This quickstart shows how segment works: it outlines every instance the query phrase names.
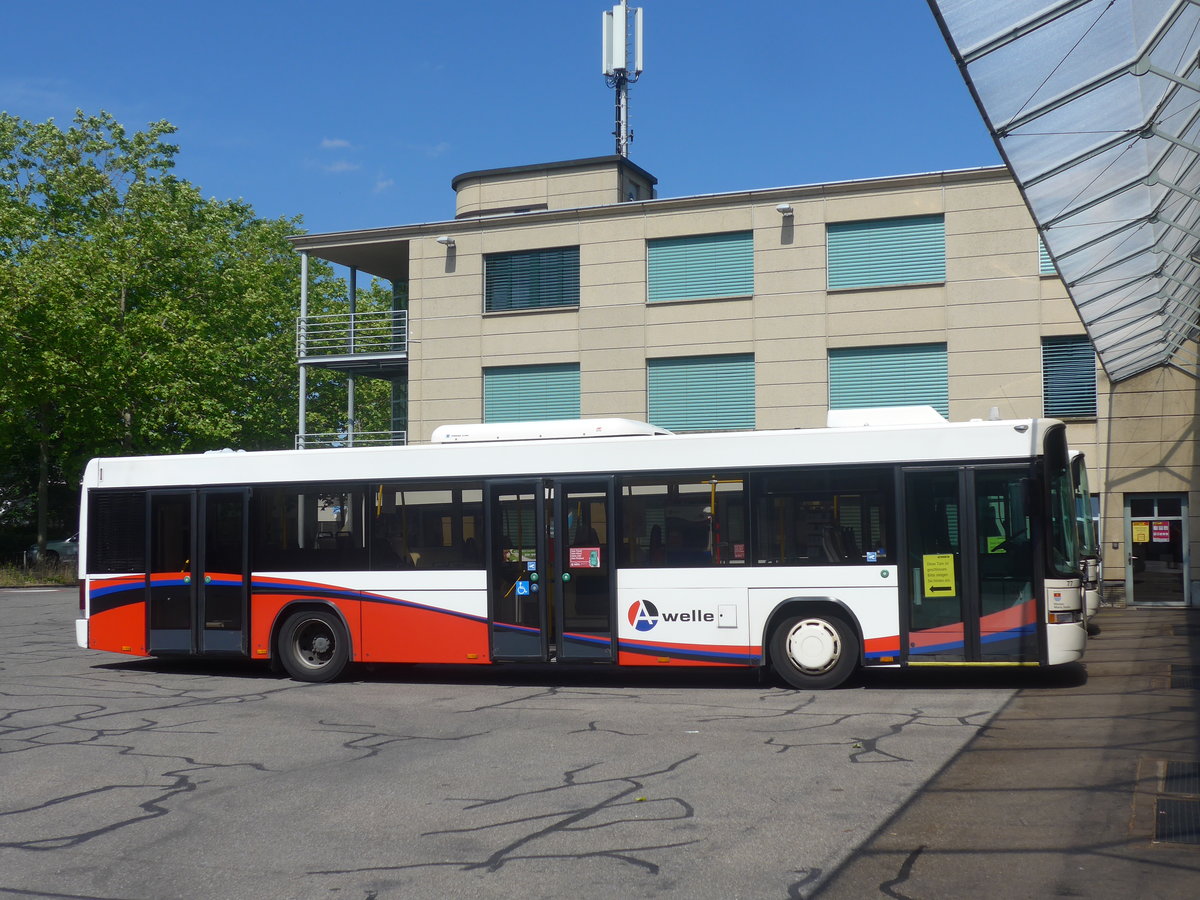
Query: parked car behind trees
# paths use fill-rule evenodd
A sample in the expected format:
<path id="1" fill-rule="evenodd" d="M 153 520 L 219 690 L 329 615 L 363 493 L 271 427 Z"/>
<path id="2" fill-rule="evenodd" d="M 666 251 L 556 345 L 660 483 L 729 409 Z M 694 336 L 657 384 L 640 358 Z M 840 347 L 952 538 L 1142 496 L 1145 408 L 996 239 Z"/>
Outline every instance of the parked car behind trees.
<path id="1" fill-rule="evenodd" d="M 29 557 L 32 562 L 43 562 L 53 563 L 61 561 L 75 561 L 78 557 L 78 543 L 79 535 L 77 533 L 66 539 L 46 542 L 44 558 L 40 553 L 36 543 L 29 548 Z"/>

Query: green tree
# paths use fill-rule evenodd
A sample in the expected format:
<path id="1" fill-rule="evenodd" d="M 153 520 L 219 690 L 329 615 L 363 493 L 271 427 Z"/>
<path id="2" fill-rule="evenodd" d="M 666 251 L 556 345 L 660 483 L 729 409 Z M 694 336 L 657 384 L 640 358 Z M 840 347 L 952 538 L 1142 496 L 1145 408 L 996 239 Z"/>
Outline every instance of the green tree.
<path id="1" fill-rule="evenodd" d="M 286 238 L 300 232 L 299 218 L 260 219 L 246 202 L 205 199 L 196 187 L 170 174 L 179 148 L 168 141 L 175 127 L 160 121 L 130 135 L 109 113 L 77 114 L 70 127 L 28 122 L 0 112 L 0 352 L 5 360 L 0 383 L 0 472 L 35 471 L 39 541 L 47 535 L 50 484 L 76 486 L 85 461 L 92 456 L 199 451 L 227 446 L 254 449 L 290 447 L 295 426 L 297 378 L 294 339 L 300 262 Z M 319 304 L 334 305 L 346 290 L 327 267 L 316 265 L 310 281 L 310 295 Z M 317 409 L 333 403 L 335 377 L 322 398 L 313 400 Z"/>

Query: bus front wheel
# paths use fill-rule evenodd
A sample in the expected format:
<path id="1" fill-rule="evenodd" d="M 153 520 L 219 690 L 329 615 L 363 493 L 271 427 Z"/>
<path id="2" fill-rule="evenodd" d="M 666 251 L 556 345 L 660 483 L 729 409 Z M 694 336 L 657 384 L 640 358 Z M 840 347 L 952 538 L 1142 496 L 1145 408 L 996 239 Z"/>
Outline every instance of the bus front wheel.
<path id="1" fill-rule="evenodd" d="M 280 632 L 278 641 L 279 661 L 290 676 L 296 680 L 308 682 L 327 682 L 336 679 L 344 669 L 349 659 L 349 640 L 341 620 L 331 612 L 316 610 L 307 610 L 294 613 L 286 619 Z"/>
<path id="2" fill-rule="evenodd" d="M 839 616 L 823 613 L 791 616 L 780 622 L 773 632 L 770 645 L 772 666 L 780 677 L 791 686 L 800 689 L 827 689 L 836 687 L 845 681 L 857 668 L 859 653 L 858 639 L 853 628 Z"/>

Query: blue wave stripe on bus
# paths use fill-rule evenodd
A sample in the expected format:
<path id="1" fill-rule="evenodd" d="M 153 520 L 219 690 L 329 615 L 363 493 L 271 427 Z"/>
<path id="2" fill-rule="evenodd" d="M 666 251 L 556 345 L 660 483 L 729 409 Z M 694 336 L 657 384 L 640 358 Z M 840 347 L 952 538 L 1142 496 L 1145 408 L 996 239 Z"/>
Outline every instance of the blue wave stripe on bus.
<path id="1" fill-rule="evenodd" d="M 919 648 L 913 647 L 909 648 L 909 657 L 930 654 L 943 653 L 955 651 L 962 651 L 964 648 L 964 641 L 957 641 L 923 646 Z"/>
<path id="2" fill-rule="evenodd" d="M 330 585 L 270 578 L 252 578 L 251 591 L 260 594 L 289 593 L 302 594 L 309 597 L 316 597 L 329 599 L 360 600 L 363 596 L 362 592 Z"/>
<path id="3" fill-rule="evenodd" d="M 97 598 L 117 593 L 128 591 L 144 591 L 146 583 L 142 580 L 135 582 L 111 585 L 100 588 L 92 587 L 89 592 L 90 597 Z"/>
<path id="4" fill-rule="evenodd" d="M 981 636 L 981 644 L 992 644 L 1007 641 L 1018 640 L 1036 634 L 1036 623 L 1030 623 L 1016 628 Z M 926 645 L 919 648 L 911 647 L 909 652 L 910 656 L 959 651 L 964 648 L 964 642 L 959 640 L 937 644 Z"/>
<path id="5" fill-rule="evenodd" d="M 1035 635 L 1036 633 L 1036 623 L 1029 623 L 1018 627 L 1001 632 L 997 632 L 981 636 L 981 643 L 991 643 Z"/>
<path id="6" fill-rule="evenodd" d="M 610 647 L 612 643 L 612 638 L 603 638 L 592 635 L 588 635 L 568 632 L 563 634 L 564 640 L 569 640 L 573 642 L 586 644 L 599 647 Z"/>
<path id="7" fill-rule="evenodd" d="M 340 599 L 350 601 L 369 602 L 401 607 L 440 614 L 476 622 L 487 621 L 486 617 L 375 593 L 306 582 L 294 582 L 281 579 L 254 579 L 252 589 L 255 593 L 266 594 L 287 592 L 319 599 Z"/>
<path id="8" fill-rule="evenodd" d="M 699 661 L 731 663 L 741 665 L 757 665 L 761 659 L 760 655 L 742 651 L 720 651 L 691 649 L 675 645 L 646 643 L 621 640 L 618 645 L 620 650 L 645 655 L 664 656 Z"/>
<path id="9" fill-rule="evenodd" d="M 493 628 L 527 634 L 541 634 L 541 629 L 534 627 L 520 625 L 511 623 L 493 622 Z"/>

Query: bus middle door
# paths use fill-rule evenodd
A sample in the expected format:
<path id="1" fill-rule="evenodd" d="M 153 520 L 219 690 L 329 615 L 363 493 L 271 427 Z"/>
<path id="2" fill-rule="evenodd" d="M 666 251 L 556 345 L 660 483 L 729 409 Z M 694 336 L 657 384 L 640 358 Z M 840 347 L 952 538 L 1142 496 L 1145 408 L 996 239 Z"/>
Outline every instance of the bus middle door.
<path id="1" fill-rule="evenodd" d="M 558 479 L 554 484 L 554 513 L 556 596 L 555 622 L 556 658 L 563 661 L 613 661 L 615 657 L 613 630 L 616 578 L 616 569 L 613 549 L 616 545 L 614 507 L 614 486 L 612 477 Z"/>

